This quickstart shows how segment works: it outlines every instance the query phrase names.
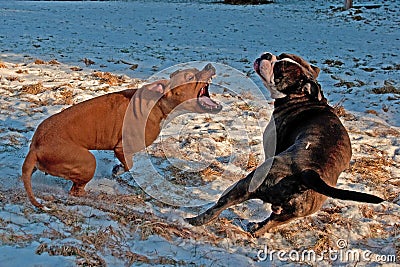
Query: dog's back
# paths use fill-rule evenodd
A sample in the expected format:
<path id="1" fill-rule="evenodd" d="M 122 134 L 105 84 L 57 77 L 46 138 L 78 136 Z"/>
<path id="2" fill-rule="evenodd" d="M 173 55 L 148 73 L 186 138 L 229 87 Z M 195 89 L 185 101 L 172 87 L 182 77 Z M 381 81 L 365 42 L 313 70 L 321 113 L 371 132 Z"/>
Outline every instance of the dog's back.
<path id="1" fill-rule="evenodd" d="M 102 149 L 112 149 L 122 137 L 121 131 L 125 112 L 131 98 L 136 91 L 132 89 L 108 94 L 79 103 L 51 116 L 42 122 L 38 127 L 33 137 L 31 145 L 31 149 L 36 147 L 44 149 L 50 146 L 54 148 L 59 142 L 63 143 L 62 148 L 66 142 L 72 142 L 76 144 L 80 144 L 84 147 L 91 150 Z"/>
<path id="2" fill-rule="evenodd" d="M 331 186 L 335 186 L 339 175 L 342 171 L 349 167 L 349 163 L 351 158 L 351 143 L 347 132 L 340 120 L 336 115 L 331 107 L 324 101 L 314 101 L 305 97 L 291 100 L 282 103 L 276 102 L 273 117 L 275 122 L 277 143 L 276 154 L 281 153 L 289 148 L 293 151 L 295 166 L 300 171 L 307 169 L 317 170 L 323 180 Z"/>

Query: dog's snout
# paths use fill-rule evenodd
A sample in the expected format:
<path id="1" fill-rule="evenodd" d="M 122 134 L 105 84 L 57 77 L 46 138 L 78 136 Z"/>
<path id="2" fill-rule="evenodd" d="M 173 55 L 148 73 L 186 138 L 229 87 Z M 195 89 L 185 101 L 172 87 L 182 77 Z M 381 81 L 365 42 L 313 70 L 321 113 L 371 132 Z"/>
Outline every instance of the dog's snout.
<path id="1" fill-rule="evenodd" d="M 214 66 L 210 63 L 208 63 L 204 68 L 205 71 L 210 71 L 214 73 L 215 75 L 216 70 Z"/>
<path id="2" fill-rule="evenodd" d="M 210 63 L 208 63 L 203 69 L 202 71 L 197 74 L 200 75 L 200 76 L 206 74 L 208 76 L 212 76 L 216 74 L 216 70 L 214 66 Z"/>
<path id="3" fill-rule="evenodd" d="M 208 71 L 209 70 L 213 69 L 213 67 L 211 63 L 209 63 L 203 68 Z"/>
<path id="4" fill-rule="evenodd" d="M 271 60 L 272 58 L 272 54 L 268 52 L 267 52 L 263 54 L 262 54 L 260 58 L 262 59 L 260 60 Z"/>

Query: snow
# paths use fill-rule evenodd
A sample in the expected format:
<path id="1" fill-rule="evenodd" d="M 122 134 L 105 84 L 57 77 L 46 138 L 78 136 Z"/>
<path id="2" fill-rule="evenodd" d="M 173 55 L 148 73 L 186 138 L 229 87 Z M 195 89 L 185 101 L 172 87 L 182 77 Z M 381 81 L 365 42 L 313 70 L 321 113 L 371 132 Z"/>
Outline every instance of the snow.
<path id="1" fill-rule="evenodd" d="M 342 1 L 278 0 L 274 4 L 255 6 L 234 6 L 206 1 L 12 1 L 0 0 L 0 66 L 0 112 L 0 266 L 56 266 L 96 265 L 125 266 L 135 264 L 152 265 L 261 266 L 302 264 L 298 262 L 278 260 L 259 262 L 256 254 L 267 244 L 269 249 L 289 251 L 336 249 L 336 240 L 345 239 L 350 248 L 361 252 L 370 251 L 375 255 L 400 255 L 399 223 L 400 149 L 400 86 L 399 49 L 400 1 L 356 1 L 354 5 L 365 6 L 341 11 Z M 273 109 L 272 101 L 252 68 L 253 60 L 263 51 L 296 53 L 321 68 L 319 81 L 330 104 L 344 107 L 345 113 L 341 118 L 350 135 L 353 152 L 351 167 L 341 175 L 337 187 L 373 193 L 389 200 L 382 205 L 369 205 L 331 199 L 315 215 L 295 221 L 257 239 L 246 234 L 240 226 L 267 217 L 271 207 L 254 200 L 236 206 L 222 213 L 221 219 L 202 227 L 192 227 L 181 218 L 195 215 L 213 203 L 226 188 L 249 172 L 248 163 L 263 161 L 262 133 Z M 71 105 L 105 93 L 139 86 L 146 82 L 167 76 L 178 68 L 193 67 L 201 68 L 210 61 L 218 71 L 209 90 L 213 98 L 222 103 L 224 109 L 218 114 L 190 114 L 168 119 L 160 136 L 147 152 L 135 155 L 133 172 L 111 178 L 111 168 L 118 163 L 111 151 L 94 151 L 97 161 L 95 177 L 87 186 L 88 196 L 81 198 L 68 197 L 71 182 L 37 172 L 32 177 L 34 193 L 52 210 L 46 213 L 34 209 L 27 199 L 20 179 L 21 167 L 35 128 L 43 119 Z M 122 78 L 121 83 L 111 85 L 94 76 L 94 71 L 111 73 Z M 23 86 L 41 83 L 43 91 L 36 94 L 23 92 Z M 340 260 L 333 261 L 326 258 L 319 265 L 344 265 Z M 36 64 L 36 58 L 45 61 L 56 60 L 62 64 Z M 86 66 L 84 60 L 95 62 Z M 366 8 L 378 3 L 378 8 Z M 343 262 L 352 266 L 356 262 Z"/>

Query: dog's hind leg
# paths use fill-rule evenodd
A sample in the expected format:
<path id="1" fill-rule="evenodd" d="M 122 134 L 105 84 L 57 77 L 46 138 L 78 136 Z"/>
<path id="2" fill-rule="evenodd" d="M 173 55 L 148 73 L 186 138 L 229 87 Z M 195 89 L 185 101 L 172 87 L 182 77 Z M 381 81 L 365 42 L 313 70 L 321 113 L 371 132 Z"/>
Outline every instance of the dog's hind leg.
<path id="1" fill-rule="evenodd" d="M 86 184 L 92 179 L 96 168 L 96 162 L 95 158 L 92 153 L 86 150 L 82 150 L 79 154 L 79 163 L 75 166 L 73 170 L 67 178 L 73 181 L 73 185 L 70 190 L 69 194 L 75 196 L 82 196 L 86 194 L 85 189 Z"/>
<path id="2" fill-rule="evenodd" d="M 47 153 L 43 156 L 39 157 L 39 169 L 40 169 L 54 176 L 62 177 L 73 182 L 73 185 L 69 193 L 75 196 L 81 196 L 85 194 L 85 186 L 93 177 L 96 167 L 96 160 L 92 153 L 87 149 L 77 146 L 70 145 L 72 146 L 66 146 L 58 150 L 54 149 L 51 153 Z"/>
<path id="3" fill-rule="evenodd" d="M 219 199 L 216 204 L 203 213 L 195 217 L 191 218 L 186 218 L 186 221 L 193 225 L 197 226 L 205 224 L 216 218 L 222 211 L 229 207 L 243 202 L 247 200 L 251 199 L 252 194 L 248 192 L 248 187 L 254 173 L 254 171 L 243 179 L 239 181 L 226 190 Z"/>

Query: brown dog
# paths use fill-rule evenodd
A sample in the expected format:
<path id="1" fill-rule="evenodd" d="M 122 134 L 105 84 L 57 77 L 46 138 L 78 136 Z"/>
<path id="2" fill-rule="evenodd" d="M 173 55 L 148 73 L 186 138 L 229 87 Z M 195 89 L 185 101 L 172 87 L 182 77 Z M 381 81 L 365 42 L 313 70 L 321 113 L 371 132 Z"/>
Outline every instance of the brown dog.
<path id="1" fill-rule="evenodd" d="M 181 105 L 181 109 L 191 112 L 206 113 L 216 113 L 220 111 L 222 106 L 210 99 L 208 91 L 209 84 L 216 71 L 212 64 L 207 64 L 203 70 L 191 69 L 182 70 L 171 74 L 170 80 L 161 80 L 144 86 L 137 90 L 126 90 L 101 96 L 78 104 L 68 108 L 44 120 L 38 127 L 32 139 L 29 151 L 22 167 L 22 179 L 29 199 L 35 207 L 44 208 L 34 197 L 31 185 L 31 175 L 35 168 L 52 175 L 61 177 L 72 181 L 73 185 L 70 191 L 71 195 L 80 196 L 85 193 L 84 187 L 93 177 L 96 165 L 95 157 L 88 150 L 113 150 L 116 156 L 122 164 L 125 172 L 132 168 L 132 155 L 152 143 L 157 137 L 160 131 L 160 122 L 164 119 L 176 108 Z M 123 144 L 123 133 L 128 141 Z M 141 136 L 127 136 L 137 133 Z M 131 125 L 135 123 L 141 123 L 141 125 Z"/>
<path id="2" fill-rule="evenodd" d="M 275 106 L 272 118 L 264 133 L 264 147 L 266 161 L 246 177 L 227 189 L 215 205 L 197 217 L 186 219 L 192 225 L 202 225 L 214 219 L 225 209 L 233 205 L 238 204 L 250 199 L 259 199 L 272 204 L 272 215 L 262 222 L 252 224 L 247 228 L 255 236 L 259 236 L 275 227 L 286 223 L 296 218 L 309 215 L 319 210 L 328 196 L 341 199 L 375 203 L 380 203 L 384 199 L 368 194 L 334 188 L 341 172 L 349 166 L 351 155 L 351 144 L 346 130 L 327 102 L 316 79 L 319 73 L 319 69 L 297 56 L 289 54 L 283 54 L 276 56 L 266 52 L 254 62 L 254 67 L 275 100 Z"/>

